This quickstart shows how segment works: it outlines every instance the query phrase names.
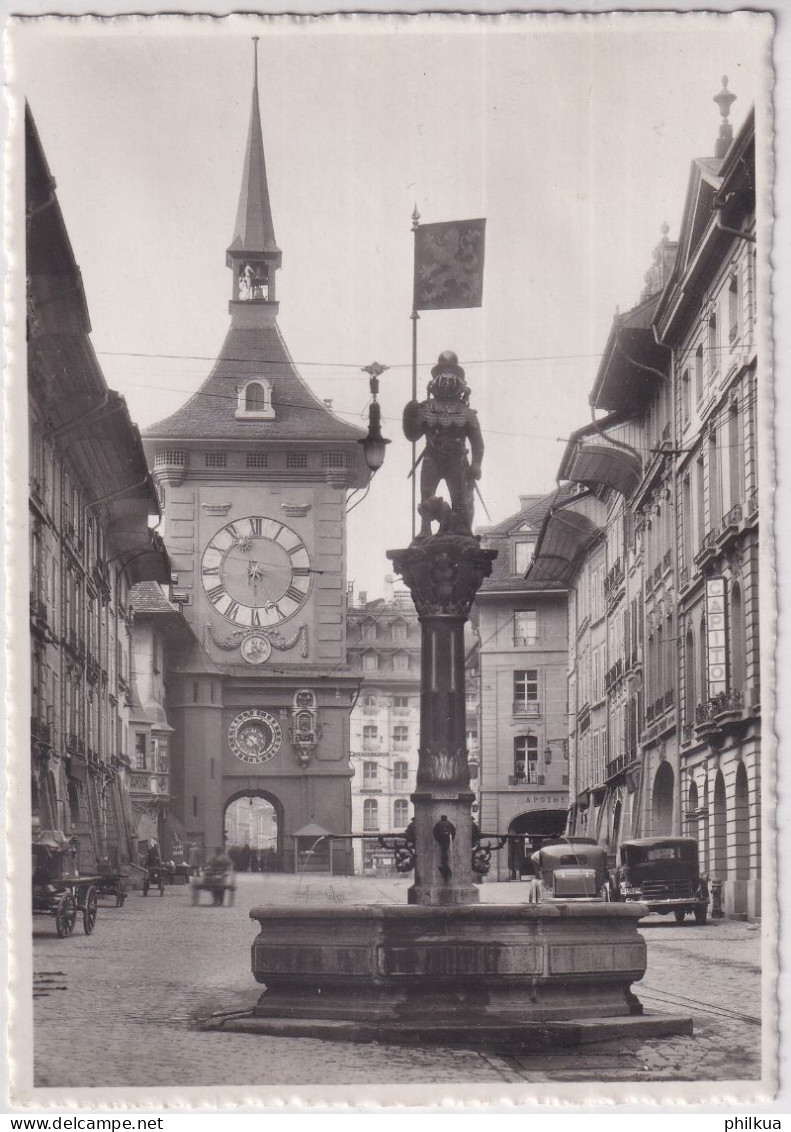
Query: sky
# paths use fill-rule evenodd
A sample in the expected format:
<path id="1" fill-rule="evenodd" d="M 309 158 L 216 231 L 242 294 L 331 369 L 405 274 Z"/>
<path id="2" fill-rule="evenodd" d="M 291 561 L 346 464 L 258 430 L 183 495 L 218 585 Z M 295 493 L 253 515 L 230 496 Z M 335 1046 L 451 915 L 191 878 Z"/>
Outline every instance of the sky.
<path id="1" fill-rule="evenodd" d="M 423 312 L 418 323 L 418 390 L 421 398 L 439 351 L 453 348 L 464 366 L 487 446 L 480 490 L 493 523 L 517 511 L 520 496 L 552 491 L 566 436 L 591 418 L 588 397 L 614 313 L 637 304 L 664 221 L 677 237 L 692 157 L 712 155 L 720 123 L 714 97 L 725 73 L 736 99 L 730 117 L 736 130 L 754 103 L 762 130 L 769 82 L 768 23 L 743 14 L 638 14 L 553 17 L 383 16 L 190 18 L 32 20 L 15 24 L 7 38 L 11 102 L 29 99 L 85 286 L 96 350 L 109 384 L 124 395 L 141 429 L 170 413 L 202 384 L 226 336 L 231 280 L 225 261 L 240 189 L 252 86 L 252 35 L 259 35 L 259 89 L 272 212 L 284 264 L 278 276 L 279 324 L 303 378 L 347 420 L 364 426 L 369 394 L 363 366 L 375 360 L 390 367 L 380 382 L 385 433 L 393 442 L 367 497 L 349 516 L 348 577 L 372 597 L 383 593 L 387 549 L 410 541 L 410 451 L 399 422 L 411 385 L 412 211 L 416 204 L 423 223 L 481 217 L 487 220 L 483 306 L 475 310 Z M 479 504 L 475 524 L 490 521 Z"/>

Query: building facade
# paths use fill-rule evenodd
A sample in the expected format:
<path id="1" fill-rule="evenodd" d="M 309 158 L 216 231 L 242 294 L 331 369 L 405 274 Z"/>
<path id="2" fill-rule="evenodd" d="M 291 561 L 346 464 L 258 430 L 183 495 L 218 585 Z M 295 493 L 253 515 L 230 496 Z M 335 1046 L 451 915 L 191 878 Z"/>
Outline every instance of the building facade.
<path id="1" fill-rule="evenodd" d="M 27 237 L 29 446 L 32 820 L 34 834 L 47 829 L 78 840 L 78 865 L 84 872 L 95 872 L 100 863 L 117 867 L 136 858 L 136 827 L 129 792 L 132 757 L 129 734 L 132 705 L 131 664 L 133 621 L 129 591 L 141 579 L 169 582 L 170 570 L 163 546 L 148 524 L 160 514 L 138 431 L 132 423 L 123 398 L 108 388 L 90 341 L 90 322 L 81 280 L 42 145 L 30 109 L 25 112 Z"/>
<path id="2" fill-rule="evenodd" d="M 490 577 L 483 581 L 471 612 L 478 640 L 477 665 L 480 695 L 467 706 L 477 707 L 480 759 L 480 827 L 483 833 L 516 835 L 505 851 L 492 855 L 492 879 L 518 878 L 528 856 L 542 838 L 562 833 L 566 825 L 569 783 L 566 717 L 567 619 L 567 593 L 565 585 L 548 579 L 534 585 L 524 580 L 542 525 L 557 494 L 520 498 L 520 510 L 502 523 L 481 531 L 481 547 L 499 551 Z"/>
<path id="3" fill-rule="evenodd" d="M 283 257 L 275 238 L 269 199 L 256 80 L 237 217 L 225 260 L 231 272 L 230 329 L 213 369 L 199 391 L 173 415 L 146 430 L 145 445 L 164 513 L 163 536 L 173 562 L 174 592 L 197 643 L 173 668 L 168 716 L 173 727 L 172 772 L 173 806 L 189 840 L 208 850 L 227 841 L 226 812 L 241 799 L 261 799 L 271 807 L 277 831 L 277 859 L 282 869 L 331 868 L 342 873 L 352 868 L 349 846 L 320 841 L 323 834 L 351 832 L 349 710 L 357 685 L 347 668 L 345 619 L 346 493 L 366 485 L 369 475 L 357 443 L 364 433 L 341 420 L 311 391 L 294 366 L 277 325 L 276 274 Z"/>
<path id="4" fill-rule="evenodd" d="M 171 664 L 192 642 L 192 635 L 179 608 L 166 595 L 164 587 L 155 582 L 140 582 L 130 590 L 129 603 L 133 618 L 130 689 L 131 695 L 128 748 L 130 755 L 129 791 L 135 824 L 135 837 L 139 859 L 144 859 L 147 845 L 152 839 L 158 843 L 163 859 L 179 863 L 187 859 L 183 826 L 171 812 L 171 738 L 174 730 L 167 717 L 168 674 Z"/>
<path id="5" fill-rule="evenodd" d="M 358 691 L 351 715 L 352 829 L 354 833 L 402 833 L 414 814 L 410 797 L 416 785 L 420 724 L 420 686 L 421 630 L 409 592 L 393 592 L 392 578 L 388 576 L 386 598 L 369 602 L 364 592 L 356 598 L 351 587 L 347 609 L 347 650 L 349 669 L 357 681 Z M 394 872 L 394 854 L 373 838 L 353 841 L 355 872 L 369 874 Z"/>
<path id="6" fill-rule="evenodd" d="M 754 118 L 750 112 L 735 140 L 727 117 L 732 97 L 725 86 L 717 97 L 724 118 L 714 156 L 693 161 L 678 242 L 670 242 L 664 229 L 639 305 L 614 321 L 591 396 L 592 406 L 608 415 L 572 434 L 558 473 L 571 494 L 553 507 L 540 537 L 528 581 L 557 576 L 558 564 L 569 585 L 569 734 L 572 798 L 569 831 L 594 836 L 614 853 L 626 837 L 683 834 L 698 838 L 704 872 L 722 884 L 726 910 L 737 915 L 758 915 L 760 908 L 760 695 L 756 293 L 758 265 L 755 235 Z"/>

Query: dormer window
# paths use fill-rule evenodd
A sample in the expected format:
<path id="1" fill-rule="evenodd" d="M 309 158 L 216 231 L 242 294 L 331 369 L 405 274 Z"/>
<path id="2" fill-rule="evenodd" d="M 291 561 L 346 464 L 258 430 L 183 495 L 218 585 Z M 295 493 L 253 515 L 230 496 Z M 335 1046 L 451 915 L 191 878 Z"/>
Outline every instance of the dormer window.
<path id="1" fill-rule="evenodd" d="M 513 541 L 512 556 L 512 573 L 517 575 L 523 577 L 533 557 L 535 546 L 535 539 L 529 539 L 519 538 Z"/>
<path id="2" fill-rule="evenodd" d="M 272 391 L 270 383 L 264 378 L 257 377 L 247 381 L 238 388 L 238 403 L 235 415 L 236 419 L 265 420 L 274 419 L 275 414 L 272 402 Z"/>

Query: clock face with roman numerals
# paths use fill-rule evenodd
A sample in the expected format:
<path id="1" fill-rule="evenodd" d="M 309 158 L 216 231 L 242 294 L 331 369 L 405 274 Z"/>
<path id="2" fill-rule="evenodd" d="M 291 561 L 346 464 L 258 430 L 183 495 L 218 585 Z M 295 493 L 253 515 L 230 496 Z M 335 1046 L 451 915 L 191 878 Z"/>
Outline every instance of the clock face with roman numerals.
<path id="1" fill-rule="evenodd" d="M 310 591 L 312 575 L 308 552 L 299 535 L 278 520 L 259 516 L 250 516 L 230 522 L 215 534 L 204 551 L 201 566 L 202 584 L 209 600 L 220 615 L 237 626 L 252 627 L 269 627 L 278 625 L 295 615 L 304 606 Z"/>

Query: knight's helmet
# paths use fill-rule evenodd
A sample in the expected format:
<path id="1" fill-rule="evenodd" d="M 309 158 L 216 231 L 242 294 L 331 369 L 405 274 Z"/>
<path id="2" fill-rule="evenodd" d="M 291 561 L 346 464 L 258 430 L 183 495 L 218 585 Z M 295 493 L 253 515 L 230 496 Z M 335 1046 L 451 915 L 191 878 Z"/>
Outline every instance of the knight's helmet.
<path id="1" fill-rule="evenodd" d="M 439 354 L 438 363 L 431 369 L 432 379 L 428 384 L 427 390 L 428 394 L 442 400 L 460 400 L 465 404 L 469 403 L 470 391 L 465 379 L 465 371 L 458 363 L 458 357 L 453 351 L 447 350 Z"/>

